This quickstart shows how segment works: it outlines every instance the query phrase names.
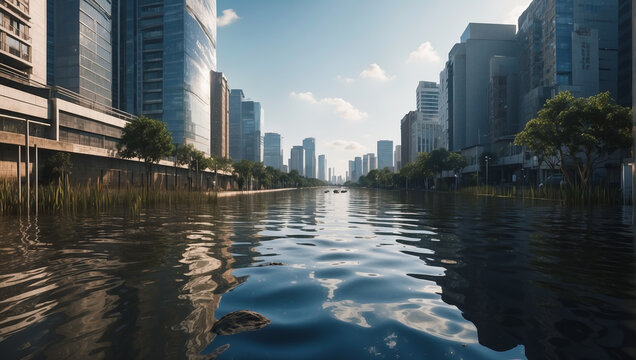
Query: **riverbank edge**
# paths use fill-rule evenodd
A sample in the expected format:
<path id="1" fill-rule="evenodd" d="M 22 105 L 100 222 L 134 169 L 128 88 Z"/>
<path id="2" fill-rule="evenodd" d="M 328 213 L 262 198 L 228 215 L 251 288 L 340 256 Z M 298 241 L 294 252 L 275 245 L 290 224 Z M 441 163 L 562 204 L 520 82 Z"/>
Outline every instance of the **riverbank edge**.
<path id="1" fill-rule="evenodd" d="M 292 188 L 266 189 L 262 190 L 254 190 L 232 191 L 228 191 L 208 192 L 209 195 L 214 195 L 219 198 L 225 197 L 229 197 L 245 195 L 250 195 L 266 193 L 286 191 L 295 190 L 301 189 L 299 188 L 294 187 Z M 301 188 L 306 189 L 308 188 Z"/>

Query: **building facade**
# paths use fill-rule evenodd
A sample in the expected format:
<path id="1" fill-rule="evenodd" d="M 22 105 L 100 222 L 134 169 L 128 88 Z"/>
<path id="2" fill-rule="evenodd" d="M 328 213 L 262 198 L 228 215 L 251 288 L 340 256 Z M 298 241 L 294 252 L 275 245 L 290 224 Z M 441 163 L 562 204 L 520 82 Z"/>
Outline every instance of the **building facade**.
<path id="1" fill-rule="evenodd" d="M 415 111 L 411 111 L 402 118 L 401 123 L 401 166 L 416 160 L 419 153 L 424 152 L 430 152 L 435 149 L 439 148 L 441 133 L 441 126 L 438 120 L 425 120 L 422 113 Z"/>
<path id="2" fill-rule="evenodd" d="M 243 146 L 241 159 L 244 159 L 255 162 L 262 162 L 264 149 L 263 144 L 264 110 L 259 102 L 251 101 L 243 101 L 241 105 L 242 142 Z"/>
<path id="3" fill-rule="evenodd" d="M 572 92 L 575 97 L 585 97 L 609 90 L 616 100 L 617 97 L 618 55 L 618 0 L 534 0 L 518 19 L 519 30 L 517 36 L 520 48 L 519 58 L 521 103 L 520 122 L 524 124 L 535 116 L 546 100 L 565 90 Z"/>
<path id="4" fill-rule="evenodd" d="M 290 172 L 295 170 L 302 176 L 304 176 L 304 150 L 303 146 L 293 146 L 290 152 L 289 169 Z"/>
<path id="5" fill-rule="evenodd" d="M 277 133 L 265 133 L 264 138 L 264 165 L 269 166 L 282 171 L 283 159 L 281 143 L 281 135 Z"/>
<path id="6" fill-rule="evenodd" d="M 231 158 L 235 161 L 243 160 L 242 117 L 242 103 L 245 98 L 243 91 L 240 89 L 233 89 L 230 91 L 229 104 L 229 153 Z"/>
<path id="7" fill-rule="evenodd" d="M 211 131 L 210 136 L 210 151 L 212 155 L 222 158 L 229 158 L 229 89 L 227 80 L 221 72 L 212 71 L 211 76 L 212 81 L 210 93 L 211 93 L 210 105 L 211 122 L 210 127 Z"/>
<path id="8" fill-rule="evenodd" d="M 45 0 L 32 0 L 30 1 L 4 1 L 0 3 L 0 56 L 0 62 L 4 70 L 17 73 L 21 76 L 42 84 L 46 83 L 46 73 L 47 69 L 46 62 L 47 40 L 46 26 L 47 22 L 46 15 L 47 4 Z"/>
<path id="9" fill-rule="evenodd" d="M 389 140 L 378 140 L 377 143 L 377 165 L 378 169 L 382 169 L 387 168 L 393 170 L 393 141 Z"/>
<path id="10" fill-rule="evenodd" d="M 303 145 L 305 157 L 305 169 L 304 176 L 308 178 L 316 178 L 316 155 L 315 142 L 315 138 L 312 137 L 303 139 Z"/>
<path id="11" fill-rule="evenodd" d="M 369 167 L 369 171 L 377 169 L 377 159 L 374 153 L 370 153 L 366 155 L 368 155 Z"/>
<path id="12" fill-rule="evenodd" d="M 633 23 L 632 0 L 619 0 L 618 11 L 618 61 L 617 104 L 631 108 L 632 104 L 632 94 L 633 90 L 631 81 L 633 72 L 632 73 L 633 61 L 632 41 Z"/>
<path id="13" fill-rule="evenodd" d="M 116 0 L 113 4 L 114 24 L 112 38 L 115 42 L 113 52 L 116 74 L 115 83 L 117 87 L 114 105 L 124 111 L 164 121 L 176 144 L 192 144 L 197 149 L 210 154 L 211 71 L 216 71 L 216 0 L 169 0 L 162 2 L 130 1 Z"/>
<path id="14" fill-rule="evenodd" d="M 402 146 L 400 145 L 396 145 L 395 147 L 394 154 L 395 172 L 397 172 L 401 169 L 402 165 L 401 156 L 402 156 L 401 151 Z"/>
<path id="15" fill-rule="evenodd" d="M 318 179 L 325 181 L 327 181 L 327 177 L 325 171 L 327 167 L 327 163 L 326 158 L 324 154 L 318 156 Z"/>
<path id="16" fill-rule="evenodd" d="M 470 23 L 462 35 L 460 42 L 454 45 L 449 54 L 449 59 L 444 70 L 441 75 L 441 82 L 446 83 L 447 94 L 443 96 L 448 105 L 447 111 L 440 117 L 448 120 L 449 142 L 451 150 L 455 151 L 489 141 L 489 131 L 488 90 L 490 82 L 489 74 L 490 60 L 494 55 L 509 56 L 516 56 L 518 52 L 514 25 L 486 24 Z M 402 142 L 404 155 L 406 150 Z M 404 157 L 404 163 L 409 162 Z"/>
<path id="17" fill-rule="evenodd" d="M 47 84 L 53 86 L 59 86 L 79 94 L 88 99 L 107 106 L 112 106 L 112 78 L 113 60 L 112 25 L 112 3 L 107 0 L 94 0 L 60 1 L 48 0 L 47 21 L 47 54 L 43 54 L 47 64 Z"/>

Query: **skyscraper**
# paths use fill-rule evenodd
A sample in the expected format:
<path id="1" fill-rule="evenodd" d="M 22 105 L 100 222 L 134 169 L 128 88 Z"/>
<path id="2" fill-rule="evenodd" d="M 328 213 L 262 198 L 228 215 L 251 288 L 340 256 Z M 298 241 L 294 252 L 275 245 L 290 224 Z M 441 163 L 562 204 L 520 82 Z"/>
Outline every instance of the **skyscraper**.
<path id="1" fill-rule="evenodd" d="M 416 99 L 417 111 L 423 113 L 425 119 L 438 119 L 438 112 L 439 88 L 438 84 L 434 82 L 424 81 L 420 81 L 416 89 Z"/>
<path id="2" fill-rule="evenodd" d="M 243 91 L 240 89 L 232 89 L 230 93 L 229 106 L 229 153 L 231 158 L 235 161 L 243 159 L 242 118 L 241 111 L 242 113 L 242 103 L 245 97 Z"/>
<path id="3" fill-rule="evenodd" d="M 378 169 L 382 170 L 382 169 L 386 168 L 393 169 L 393 141 L 387 140 L 378 140 L 377 143 L 377 157 Z"/>
<path id="4" fill-rule="evenodd" d="M 401 169 L 402 165 L 401 158 L 402 154 L 401 153 L 401 145 L 396 145 L 395 148 L 394 154 L 395 172 L 397 172 Z"/>
<path id="5" fill-rule="evenodd" d="M 354 171 L 352 177 L 352 181 L 357 182 L 362 174 L 363 168 L 362 162 L 362 158 L 360 157 L 355 157 L 354 160 Z"/>
<path id="6" fill-rule="evenodd" d="M 263 162 L 263 146 L 262 131 L 264 127 L 264 111 L 259 102 L 251 101 L 243 101 L 241 105 L 241 121 L 243 150 L 241 159 L 244 159 L 255 162 Z"/>
<path id="7" fill-rule="evenodd" d="M 521 106 L 520 120 L 523 125 L 534 116 L 548 98 L 555 96 L 560 91 L 568 90 L 576 96 L 588 96 L 605 91 L 610 91 L 615 99 L 617 94 L 618 40 L 618 0 L 534 0 L 518 19 L 519 29 L 517 36 L 520 47 L 519 66 L 520 70 Z"/>
<path id="8" fill-rule="evenodd" d="M 303 146 L 305 153 L 305 177 L 310 178 L 316 178 L 316 167 L 315 138 L 312 137 L 303 139 Z"/>
<path id="9" fill-rule="evenodd" d="M 515 56 L 519 53 L 515 37 L 515 25 L 485 24 L 470 23 L 462 35 L 460 41 L 451 49 L 446 67 L 440 76 L 440 81 L 445 84 L 448 93 L 441 97 L 448 103 L 447 113 L 440 115 L 444 119 L 448 119 L 448 127 L 451 149 L 455 151 L 486 142 L 489 132 L 488 89 L 490 78 L 489 74 L 490 60 L 494 55 L 509 56 Z M 402 166 L 414 159 L 404 157 L 409 153 L 409 144 L 405 144 L 403 138 L 402 145 Z"/>
<path id="10" fill-rule="evenodd" d="M 324 154 L 318 156 L 318 179 L 325 181 L 327 181 L 327 177 L 325 173 L 325 170 L 327 166 L 326 158 Z"/>
<path id="11" fill-rule="evenodd" d="M 369 154 L 363 154 L 362 161 L 362 175 L 366 176 L 368 174 L 369 170 Z"/>
<path id="12" fill-rule="evenodd" d="M 112 38 L 118 43 L 113 48 L 113 60 L 118 65 L 116 82 L 118 86 L 115 105 L 124 111 L 165 121 L 176 144 L 192 144 L 199 150 L 210 153 L 210 97 L 211 71 L 216 71 L 216 0 L 167 0 L 163 2 L 131 1 L 116 0 L 112 5 L 118 9 L 113 12 L 116 25 Z M 97 28 L 96 33 L 104 32 L 103 28 Z M 108 5 L 108 0 L 100 0 L 103 4 Z"/>
<path id="13" fill-rule="evenodd" d="M 369 153 L 368 155 L 369 167 L 369 171 L 377 169 L 377 159 L 374 153 Z"/>
<path id="14" fill-rule="evenodd" d="M 211 96 L 210 105 L 211 103 L 211 135 L 210 133 L 211 145 L 210 150 L 211 154 L 218 157 L 227 158 L 229 155 L 229 89 L 227 81 L 223 73 L 212 71 Z"/>
<path id="15" fill-rule="evenodd" d="M 401 121 L 401 166 L 405 166 L 407 163 L 415 161 L 419 153 L 424 152 L 430 152 L 439 147 L 439 140 L 441 132 L 441 126 L 438 120 L 425 120 L 423 112 L 411 111 L 405 115 Z"/>
<path id="16" fill-rule="evenodd" d="M 42 58 L 37 61 L 47 61 L 47 84 L 63 87 L 98 103 L 109 106 L 112 104 L 112 43 L 111 39 L 112 21 L 112 6 L 109 0 L 96 0 L 60 1 L 48 0 L 47 39 L 47 54 L 41 53 Z M 29 2 L 17 2 L 28 9 Z M 22 53 L 26 54 L 24 50 L 29 48 L 25 45 L 20 45 Z M 9 37 L 7 40 L 10 45 L 13 38 Z"/>
<path id="17" fill-rule="evenodd" d="M 295 170 L 302 176 L 304 176 L 304 168 L 303 164 L 304 150 L 303 146 L 293 146 L 290 152 L 290 157 L 289 172 Z"/>
<path id="18" fill-rule="evenodd" d="M 265 133 L 264 138 L 264 166 L 270 166 L 278 170 L 282 170 L 282 163 L 283 159 L 282 157 L 281 138 L 280 134 L 276 133 Z"/>
<path id="19" fill-rule="evenodd" d="M 618 46 L 618 66 L 617 103 L 623 106 L 632 107 L 632 69 L 633 63 L 632 40 L 632 31 L 633 23 L 632 0 L 619 0 L 619 4 L 618 36 L 619 41 Z"/>

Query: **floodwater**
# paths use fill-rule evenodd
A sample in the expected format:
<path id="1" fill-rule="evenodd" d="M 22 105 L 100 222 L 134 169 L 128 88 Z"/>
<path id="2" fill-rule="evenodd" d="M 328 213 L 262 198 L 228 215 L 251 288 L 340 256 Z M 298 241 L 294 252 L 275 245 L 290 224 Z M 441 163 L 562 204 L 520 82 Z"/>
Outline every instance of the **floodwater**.
<path id="1" fill-rule="evenodd" d="M 141 358 L 312 359 L 636 359 L 636 259 L 630 208 L 567 208 L 555 203 L 455 196 L 447 194 L 414 193 L 353 189 L 344 194 L 325 193 L 320 188 L 217 199 L 217 203 L 195 208 L 149 209 L 133 220 L 120 211 L 87 216 L 0 217 L 0 358 L 17 358 Z M 259 330 L 221 336 L 210 332 L 215 320 L 236 310 L 252 310 L 272 320 L 270 325 Z"/>

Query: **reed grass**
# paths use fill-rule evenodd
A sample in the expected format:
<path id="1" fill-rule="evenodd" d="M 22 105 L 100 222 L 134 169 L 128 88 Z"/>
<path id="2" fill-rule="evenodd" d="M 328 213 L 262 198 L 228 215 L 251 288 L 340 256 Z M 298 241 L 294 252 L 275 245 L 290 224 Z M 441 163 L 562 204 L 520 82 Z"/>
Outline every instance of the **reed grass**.
<path id="1" fill-rule="evenodd" d="M 459 189 L 460 193 L 469 195 L 514 198 L 518 198 L 530 200 L 540 200 L 555 201 L 570 205 L 582 206 L 595 205 L 615 205 L 621 203 L 620 191 L 618 189 L 599 186 L 585 187 L 574 185 L 574 186 L 538 188 L 529 187 L 529 188 L 506 187 L 506 188 L 487 186 L 476 186 Z"/>
<path id="2" fill-rule="evenodd" d="M 38 212 L 49 214 L 75 214 L 85 212 L 99 212 L 119 208 L 126 209 L 131 216 L 138 216 L 143 208 L 158 206 L 199 205 L 216 201 L 216 193 L 210 192 L 192 192 L 185 190 L 169 190 L 154 188 L 147 189 L 129 186 L 120 190 L 104 187 L 101 182 L 84 184 L 71 184 L 67 177 L 58 181 L 39 187 L 39 197 Z M 26 195 L 26 189 L 22 187 L 22 204 L 19 200 L 17 183 L 15 181 L 1 180 L 0 185 L 0 215 L 9 215 L 27 212 Z M 35 211 L 35 190 L 31 189 L 30 205 L 31 211 Z"/>

